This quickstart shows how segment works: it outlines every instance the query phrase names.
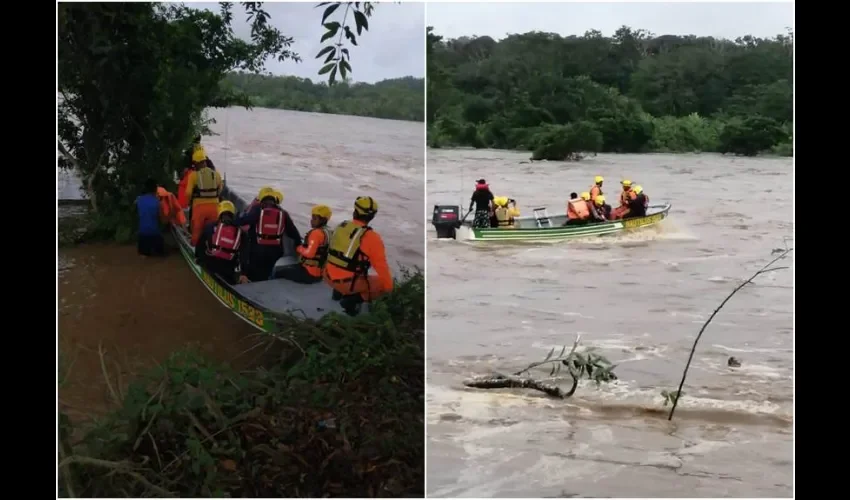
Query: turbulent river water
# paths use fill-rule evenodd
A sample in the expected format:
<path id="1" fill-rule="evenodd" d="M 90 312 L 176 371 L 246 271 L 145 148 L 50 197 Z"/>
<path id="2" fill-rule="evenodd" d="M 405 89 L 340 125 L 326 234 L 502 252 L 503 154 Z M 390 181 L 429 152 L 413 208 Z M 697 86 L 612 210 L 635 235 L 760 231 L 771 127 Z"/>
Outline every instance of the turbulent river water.
<path id="1" fill-rule="evenodd" d="M 309 228 L 310 207 L 321 202 L 333 207 L 332 225 L 351 217 L 354 199 L 359 195 L 372 195 L 381 207 L 372 225 L 383 236 L 390 266 L 424 267 L 424 239 L 422 217 L 424 201 L 424 125 L 420 123 L 277 110 L 232 108 L 210 112 L 218 122 L 211 127 L 218 135 L 202 139 L 208 154 L 226 176 L 228 184 L 247 199 L 253 198 L 260 187 L 269 183 L 285 193 L 284 207 L 289 211 L 302 234 Z M 63 388 L 62 401 L 81 413 L 101 411 L 107 390 L 97 352 L 100 343 L 109 353 L 108 370 L 122 370 L 124 381 L 153 360 L 161 362 L 172 352 L 199 341 L 204 351 L 225 362 L 239 356 L 253 340 L 248 338 L 254 332 L 218 303 L 196 279 L 176 251 L 165 259 L 144 259 L 138 256 L 134 246 L 87 245 L 60 251 L 58 262 L 59 286 L 59 335 L 63 353 L 73 365 L 69 383 Z M 58 172 L 57 197 L 63 199 L 80 198 L 78 178 L 67 172 Z M 63 206 L 59 216 L 75 208 Z"/>
<path id="2" fill-rule="evenodd" d="M 793 245 L 793 167 L 791 159 L 744 159 L 711 155 L 601 155 L 575 163 L 523 163 L 529 154 L 484 150 L 428 150 L 428 203 L 468 205 L 475 178 L 485 177 L 496 195 L 511 195 L 527 216 L 534 206 L 548 205 L 551 213 L 562 210 L 570 191 L 587 191 L 595 175 L 606 176 L 605 192 L 614 200 L 624 177 L 641 184 L 653 202 L 671 201 L 673 208 L 665 223 L 632 234 L 556 244 L 500 245 L 437 240 L 432 228 L 428 234 L 428 483 L 428 496 L 584 496 L 625 497 L 738 496 L 791 497 L 793 488 L 793 268 L 765 274 L 732 298 L 707 329 L 697 351 L 673 422 L 667 422 L 661 390 L 675 390 L 699 327 L 738 283 L 770 261 L 772 250 Z M 618 382 L 611 384 L 582 383 L 574 397 L 562 402 L 528 390 L 484 390 L 463 388 L 462 379 L 475 374 L 515 370 L 542 359 L 553 346 L 571 345 L 579 333 L 583 343 L 617 363 Z M 742 361 L 740 368 L 726 366 L 730 355 Z M 793 266 L 793 251 L 782 266 Z"/>

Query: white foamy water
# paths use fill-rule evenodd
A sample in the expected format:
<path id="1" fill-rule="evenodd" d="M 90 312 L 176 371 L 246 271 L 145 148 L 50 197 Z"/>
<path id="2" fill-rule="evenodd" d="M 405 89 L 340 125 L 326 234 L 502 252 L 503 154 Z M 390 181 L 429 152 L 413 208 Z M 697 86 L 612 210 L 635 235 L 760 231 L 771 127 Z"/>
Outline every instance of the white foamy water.
<path id="1" fill-rule="evenodd" d="M 532 206 L 548 205 L 551 212 L 561 210 L 571 191 L 587 191 L 595 175 L 606 176 L 605 194 L 615 199 L 622 177 L 641 184 L 653 202 L 672 201 L 670 218 L 657 227 L 625 235 L 554 244 L 508 245 L 437 241 L 431 229 L 428 241 L 428 496 L 772 496 L 792 496 L 793 355 L 793 281 L 790 269 L 765 275 L 736 295 L 710 324 L 697 351 L 673 422 L 667 422 L 661 391 L 676 389 L 693 340 L 702 324 L 732 289 L 772 258 L 771 253 L 793 235 L 791 159 L 744 159 L 711 155 L 602 155 L 577 163 L 520 164 L 528 154 L 486 150 L 428 150 L 428 204 L 468 204 L 475 178 L 485 177 L 496 195 L 511 195 L 526 214 Z M 611 384 L 582 383 L 573 399 L 558 402 L 533 391 L 477 390 L 462 387 L 463 378 L 492 371 L 512 371 L 543 358 L 553 346 L 570 345 L 579 333 L 584 347 L 592 347 L 615 363 L 620 380 Z M 726 365 L 730 355 L 742 361 L 740 368 Z"/>

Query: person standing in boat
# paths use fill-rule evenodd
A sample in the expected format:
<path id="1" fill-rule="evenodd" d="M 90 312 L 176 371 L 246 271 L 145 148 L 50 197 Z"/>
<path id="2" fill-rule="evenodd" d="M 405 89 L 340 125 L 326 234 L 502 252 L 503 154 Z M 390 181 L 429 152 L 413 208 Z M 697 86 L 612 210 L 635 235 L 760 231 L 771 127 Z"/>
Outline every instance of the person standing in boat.
<path id="1" fill-rule="evenodd" d="M 476 181 L 476 186 L 470 200 L 469 213 L 475 208 L 473 223 L 473 227 L 479 228 L 490 227 L 491 223 L 490 218 L 494 208 L 493 204 L 494 196 L 485 180 L 483 178 Z"/>
<path id="2" fill-rule="evenodd" d="M 139 218 L 138 240 L 137 245 L 138 253 L 145 256 L 164 255 L 164 240 L 160 226 L 160 201 L 157 195 L 157 184 L 155 180 L 151 179 L 147 179 L 144 185 L 144 193 L 136 198 L 135 203 Z"/>
<path id="3" fill-rule="evenodd" d="M 247 276 L 237 272 L 243 259 L 243 245 L 245 241 L 245 235 L 241 228 L 234 223 L 236 208 L 232 202 L 226 200 L 217 204 L 218 221 L 205 225 L 199 244 L 195 246 L 195 261 L 211 273 L 217 275 L 230 285 L 249 282 Z"/>
<path id="4" fill-rule="evenodd" d="M 284 254 L 284 234 L 293 240 L 296 245 L 300 245 L 303 239 L 287 211 L 280 206 L 283 200 L 283 194 L 276 190 L 265 194 L 259 205 L 255 206 L 247 213 L 237 218 L 235 223 L 239 226 L 249 225 L 248 236 L 249 247 L 246 254 L 247 258 L 245 273 L 251 281 L 264 281 L 270 279 L 276 263 Z"/>
<path id="5" fill-rule="evenodd" d="M 355 199 L 352 219 L 344 221 L 333 231 L 323 272 L 324 281 L 334 290 L 333 299 L 338 300 L 347 314 L 356 316 L 362 303 L 372 301 L 394 288 L 393 278 L 387 261 L 385 246 L 381 237 L 369 224 L 378 212 L 378 203 L 371 196 L 362 196 Z M 377 275 L 368 274 L 373 267 Z"/>
<path id="6" fill-rule="evenodd" d="M 187 183 L 184 191 L 190 202 L 190 220 L 191 242 L 192 246 L 197 245 L 206 224 L 217 221 L 217 208 L 223 185 L 221 175 L 209 166 L 204 149 L 200 148 L 193 153 L 193 160 L 196 168 L 189 173 Z"/>
<path id="7" fill-rule="evenodd" d="M 636 184 L 632 189 L 635 195 L 634 199 L 629 202 L 629 217 L 641 217 L 646 216 L 649 203 L 649 198 L 643 191 L 642 186 Z"/>
<path id="8" fill-rule="evenodd" d="M 623 180 L 621 183 L 623 187 L 619 200 L 620 200 L 620 205 L 612 211 L 610 219 L 622 219 L 627 217 L 630 213 L 630 203 L 634 200 L 636 195 L 631 188 L 633 182 L 629 180 Z"/>
<path id="9" fill-rule="evenodd" d="M 603 195 L 602 186 L 605 179 L 601 176 L 597 175 L 594 179 L 594 185 L 592 185 L 589 191 L 590 199 L 594 200 L 596 196 Z"/>
<path id="10" fill-rule="evenodd" d="M 299 256 L 299 263 L 282 269 L 275 277 L 285 279 L 304 284 L 312 284 L 322 281 L 322 270 L 326 262 L 331 235 L 327 225 L 332 215 L 331 208 L 326 205 L 317 205 L 312 208 L 311 215 L 311 229 L 305 236 L 305 243 L 295 248 Z"/>

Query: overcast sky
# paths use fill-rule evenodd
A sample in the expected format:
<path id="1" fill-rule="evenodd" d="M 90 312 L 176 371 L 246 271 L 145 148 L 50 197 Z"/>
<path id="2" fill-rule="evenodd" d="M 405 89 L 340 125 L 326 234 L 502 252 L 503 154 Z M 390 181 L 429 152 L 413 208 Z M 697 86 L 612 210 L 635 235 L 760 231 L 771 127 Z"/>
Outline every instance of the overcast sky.
<path id="1" fill-rule="evenodd" d="M 435 34 L 450 38 L 475 35 L 488 35 L 498 40 L 510 34 L 538 31 L 558 33 L 563 36 L 580 35 L 594 28 L 609 37 L 622 25 L 648 30 L 655 34 L 712 36 L 732 39 L 749 34 L 759 37 L 769 37 L 785 33 L 785 27 L 794 27 L 794 7 L 792 2 L 761 3 L 727 2 L 703 3 L 680 2 L 636 3 L 579 2 L 573 3 L 437 3 L 432 1 L 427 4 L 427 24 L 434 27 Z"/>
<path id="2" fill-rule="evenodd" d="M 425 12 L 423 3 L 377 3 L 369 20 L 369 31 L 364 31 L 357 39 L 357 47 L 344 40 L 345 46 L 349 49 L 353 71 L 350 75 L 353 81 L 372 83 L 385 79 L 409 76 L 424 77 Z M 301 3 L 276 3 L 268 2 L 263 6 L 272 18 L 268 21 L 285 35 L 293 37 L 294 41 L 290 49 L 302 56 L 301 64 L 288 60 L 283 62 L 268 61 L 266 69 L 277 75 L 292 75 L 311 79 L 315 82 L 327 78 L 317 74 L 324 60 L 314 58 L 324 45 L 319 42 L 326 29 L 320 24 L 324 8 L 315 8 L 319 2 Z M 233 27 L 238 36 L 248 39 L 250 34 L 250 26 L 247 22 L 244 10 L 239 3 L 235 3 Z M 206 8 L 219 13 L 220 9 L 217 3 L 199 2 L 185 2 L 196 8 Z M 345 7 L 341 5 L 326 22 L 333 20 L 341 22 Z M 354 24 L 349 14 L 349 23 L 354 31 Z"/>

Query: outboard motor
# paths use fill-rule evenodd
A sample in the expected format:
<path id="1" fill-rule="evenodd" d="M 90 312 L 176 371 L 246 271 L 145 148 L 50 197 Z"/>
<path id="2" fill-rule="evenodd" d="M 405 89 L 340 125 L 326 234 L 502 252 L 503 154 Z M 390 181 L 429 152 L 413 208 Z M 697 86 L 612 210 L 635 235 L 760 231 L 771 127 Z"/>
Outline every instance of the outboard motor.
<path id="1" fill-rule="evenodd" d="M 461 227 L 460 210 L 460 206 L 435 205 L 432 218 L 432 224 L 436 230 L 438 238 L 447 238 L 456 239 L 456 235 L 457 229 Z"/>

